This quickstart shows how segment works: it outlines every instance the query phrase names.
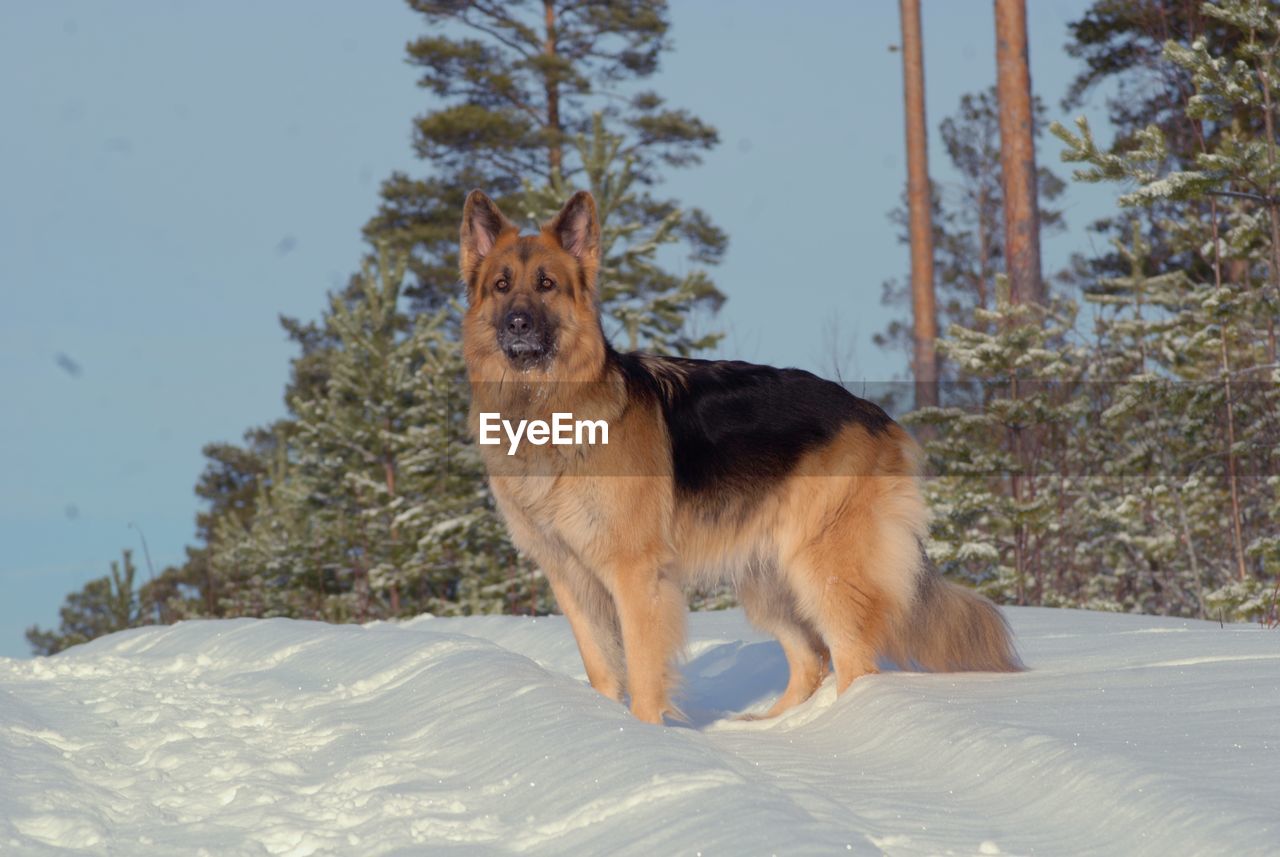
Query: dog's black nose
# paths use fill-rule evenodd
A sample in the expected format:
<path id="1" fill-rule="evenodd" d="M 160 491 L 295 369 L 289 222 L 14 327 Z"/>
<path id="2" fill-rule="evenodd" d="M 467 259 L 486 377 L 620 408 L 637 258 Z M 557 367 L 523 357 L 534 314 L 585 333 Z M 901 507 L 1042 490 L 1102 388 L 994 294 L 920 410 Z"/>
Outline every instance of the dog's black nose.
<path id="1" fill-rule="evenodd" d="M 522 335 L 528 333 L 532 328 L 532 319 L 528 313 L 521 311 L 512 311 L 506 317 L 505 322 L 507 331 L 511 334 L 516 335 Z"/>

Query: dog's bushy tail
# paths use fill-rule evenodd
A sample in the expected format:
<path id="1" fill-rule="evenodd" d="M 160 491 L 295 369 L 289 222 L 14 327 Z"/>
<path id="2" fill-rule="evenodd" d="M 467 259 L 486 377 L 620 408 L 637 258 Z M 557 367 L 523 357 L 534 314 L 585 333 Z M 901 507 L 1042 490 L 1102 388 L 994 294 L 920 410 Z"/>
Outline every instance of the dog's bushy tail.
<path id="1" fill-rule="evenodd" d="M 905 614 L 891 625 L 886 654 L 902 667 L 941 672 L 974 671 L 1010 672 L 1024 669 L 1014 649 L 1009 626 L 998 608 L 986 598 L 964 587 L 946 580 L 925 560 L 919 575 L 915 597 Z"/>

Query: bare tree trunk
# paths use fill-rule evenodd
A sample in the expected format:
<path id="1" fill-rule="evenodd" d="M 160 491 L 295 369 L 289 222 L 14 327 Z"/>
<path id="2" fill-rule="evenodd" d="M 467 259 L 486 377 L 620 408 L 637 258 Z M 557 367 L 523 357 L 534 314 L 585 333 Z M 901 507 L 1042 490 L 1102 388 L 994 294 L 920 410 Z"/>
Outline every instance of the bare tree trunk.
<path id="1" fill-rule="evenodd" d="M 1038 201 L 1025 0 L 994 0 L 1001 160 L 1001 173 L 1004 213 L 1006 271 L 1009 279 L 1009 298 L 1012 303 L 1046 303 L 1046 297 L 1041 274 Z M 1018 604 L 1026 604 L 1027 551 L 1025 525 L 1019 525 L 1015 554 Z M 1033 478 L 1027 455 L 1027 445 L 1036 442 L 1032 437 L 1020 437 L 1014 447 L 1015 459 L 1031 486 Z M 1013 485 L 1015 503 L 1021 504 L 1025 491 L 1016 476 Z M 1012 397 L 1020 398 L 1015 376 Z"/>
<path id="2" fill-rule="evenodd" d="M 909 226 L 911 253 L 911 280 L 913 315 L 915 406 L 936 406 L 939 400 L 936 346 L 937 330 L 934 284 L 932 213 L 927 153 L 927 136 L 920 6 L 919 0 L 900 0 L 901 11 L 908 188 Z"/>
<path id="3" fill-rule="evenodd" d="M 1232 536 L 1238 576 L 1241 581 L 1247 580 L 1247 573 L 1241 523 L 1241 506 L 1239 496 L 1237 473 L 1237 462 L 1234 449 L 1236 440 L 1232 383 L 1231 384 L 1232 369 L 1229 355 L 1227 331 L 1224 327 L 1220 340 L 1220 359 L 1223 380 L 1227 423 L 1226 456 L 1231 503 Z M 1213 265 L 1216 289 L 1222 289 L 1222 277 L 1221 244 L 1216 200 L 1210 198 L 1210 207 L 1214 258 Z"/>
<path id="4" fill-rule="evenodd" d="M 1010 279 L 1011 299 L 1014 303 L 1045 303 L 1046 295 L 1041 270 L 1037 184 L 1025 0 L 994 0 L 997 60 L 997 89 L 1001 146 L 1001 160 L 1004 207 L 1006 268 Z"/>
<path id="5" fill-rule="evenodd" d="M 992 250 L 991 245 L 991 231 L 988 227 L 987 211 L 990 206 L 985 187 L 980 190 L 977 203 L 978 217 L 977 229 L 978 231 L 979 261 L 978 280 L 976 284 L 976 294 L 977 306 L 983 310 L 989 309 L 988 288 L 992 276 L 991 267 Z M 985 331 L 988 325 L 984 322 L 977 328 Z"/>
<path id="6" fill-rule="evenodd" d="M 383 458 L 384 477 L 389 496 L 393 501 L 396 496 L 396 461 L 389 451 L 384 453 Z M 390 587 L 390 608 L 392 617 L 398 617 L 400 608 L 400 596 L 398 582 L 393 581 Z M 398 542 L 398 529 L 393 514 L 388 522 L 391 556 L 396 556 L 396 550 Z M 390 417 L 385 421 L 384 428 L 390 433 L 392 427 Z"/>
<path id="7" fill-rule="evenodd" d="M 204 591 L 206 604 L 207 616 L 212 617 L 220 616 L 221 614 L 217 612 L 218 606 L 217 594 L 215 591 L 215 579 L 212 567 L 207 555 L 206 555 L 203 563 L 204 575 Z"/>
<path id="8" fill-rule="evenodd" d="M 1173 494 L 1178 515 L 1181 539 L 1186 547 L 1192 574 L 1195 582 L 1198 614 L 1198 618 L 1203 619 L 1207 617 L 1205 606 L 1204 587 L 1193 536 L 1189 524 L 1181 491 L 1175 487 Z"/>
<path id="9" fill-rule="evenodd" d="M 1274 300 L 1280 303 L 1280 210 L 1275 203 L 1274 184 L 1269 179 L 1266 193 L 1269 200 L 1268 204 L 1271 238 L 1271 251 L 1269 263 L 1269 271 Z M 1277 157 L 1275 136 L 1274 111 L 1268 67 L 1268 62 L 1259 63 L 1258 70 L 1263 94 L 1264 122 L 1267 143 L 1266 150 L 1269 175 L 1274 175 Z M 1274 318 L 1269 318 L 1267 322 L 1268 336 L 1267 353 L 1269 362 L 1275 363 L 1277 358 L 1277 348 Z M 1266 55 L 1268 61 L 1280 43 L 1279 36 Z"/>
<path id="10" fill-rule="evenodd" d="M 544 71 L 546 105 L 547 113 L 546 121 L 550 140 L 548 153 L 549 157 L 549 178 L 553 181 L 562 176 L 563 158 L 562 143 L 560 137 L 561 131 L 559 81 L 559 72 L 553 68 Z M 545 16 L 545 30 L 544 53 L 548 58 L 555 59 L 557 54 L 556 18 L 553 0 L 543 0 Z"/>

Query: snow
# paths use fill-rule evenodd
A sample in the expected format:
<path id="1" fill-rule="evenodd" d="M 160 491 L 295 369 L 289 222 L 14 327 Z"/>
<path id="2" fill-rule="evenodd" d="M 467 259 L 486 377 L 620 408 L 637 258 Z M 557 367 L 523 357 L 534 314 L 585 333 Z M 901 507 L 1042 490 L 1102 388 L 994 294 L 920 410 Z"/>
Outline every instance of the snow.
<path id="1" fill-rule="evenodd" d="M 430 619 L 358 627 L 280 620 L 204 621 L 126 631 L 45 659 L 0 662 L 0 853 L 573 855 L 1042 854 L 1274 854 L 1280 839 L 1280 633 L 1250 626 L 1073 611 L 1008 609 L 1028 673 L 939 675 L 887 672 L 860 680 L 838 701 L 829 680 L 812 700 L 774 721 L 740 721 L 732 713 L 765 708 L 785 684 L 785 663 L 777 644 L 751 629 L 738 611 L 692 615 L 683 704 L 689 726 L 643 725 L 587 687 L 570 631 L 561 617 Z"/>

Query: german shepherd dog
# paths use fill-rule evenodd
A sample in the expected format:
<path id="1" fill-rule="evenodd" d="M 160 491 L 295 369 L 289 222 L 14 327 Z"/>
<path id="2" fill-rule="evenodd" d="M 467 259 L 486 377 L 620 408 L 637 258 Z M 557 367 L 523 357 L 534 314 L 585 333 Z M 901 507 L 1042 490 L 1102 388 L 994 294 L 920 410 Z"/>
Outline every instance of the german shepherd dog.
<path id="1" fill-rule="evenodd" d="M 480 446 L 494 495 L 515 543 L 542 568 L 575 637 L 592 687 L 618 701 L 625 691 L 637 719 L 658 724 L 666 713 L 680 716 L 670 701 L 684 634 L 684 583 L 728 579 L 752 623 L 777 637 L 789 663 L 789 683 L 766 716 L 772 717 L 808 699 L 832 667 L 838 692 L 877 668 L 878 655 L 904 666 L 946 671 L 1020 669 L 1006 624 L 992 603 L 929 569 L 921 549 L 929 515 L 918 485 L 920 449 L 881 408 L 803 370 L 615 352 L 603 334 L 596 294 L 602 242 L 595 203 L 590 193 L 577 192 L 537 234 L 522 236 L 488 196 L 476 190 L 465 200 L 459 261 L 469 304 L 463 323 L 464 354 L 472 389 L 471 430 L 478 433 L 481 413 L 549 422 L 557 411 L 608 423 L 608 444 Z"/>

